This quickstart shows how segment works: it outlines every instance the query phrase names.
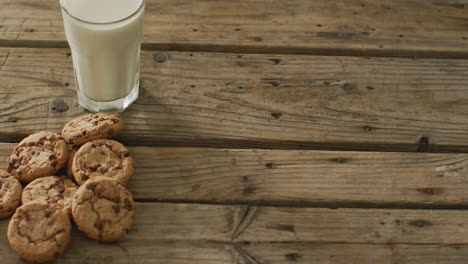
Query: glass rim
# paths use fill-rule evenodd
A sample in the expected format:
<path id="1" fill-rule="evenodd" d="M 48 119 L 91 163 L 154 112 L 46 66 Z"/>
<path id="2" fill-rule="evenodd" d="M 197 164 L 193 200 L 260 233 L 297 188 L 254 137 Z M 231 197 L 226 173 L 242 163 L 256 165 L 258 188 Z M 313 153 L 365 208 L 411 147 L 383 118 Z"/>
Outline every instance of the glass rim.
<path id="1" fill-rule="evenodd" d="M 141 0 L 141 3 L 137 10 L 132 13 L 124 18 L 109 22 L 93 22 L 84 20 L 79 18 L 72 14 L 71 13 L 63 4 L 64 0 L 60 0 L 60 4 L 63 11 L 64 10 L 66 14 L 79 21 L 87 24 L 96 25 L 109 25 L 118 23 L 129 19 L 139 13 L 141 9 L 145 6 L 145 0 Z"/>

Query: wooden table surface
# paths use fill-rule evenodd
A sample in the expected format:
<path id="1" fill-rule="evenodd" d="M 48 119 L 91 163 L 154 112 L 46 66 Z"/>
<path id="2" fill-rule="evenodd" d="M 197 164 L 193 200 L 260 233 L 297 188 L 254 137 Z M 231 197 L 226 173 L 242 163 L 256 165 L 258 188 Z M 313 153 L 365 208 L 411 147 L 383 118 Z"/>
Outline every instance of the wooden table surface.
<path id="1" fill-rule="evenodd" d="M 135 226 L 123 240 L 110 244 L 94 242 L 75 230 L 69 248 L 55 263 L 216 263 L 242 264 L 297 263 L 466 263 L 468 256 L 468 60 L 468 4 L 462 1 L 414 0 L 313 0 L 272 1 L 268 0 L 147 0 L 141 70 L 140 97 L 123 115 L 126 126 L 117 139 L 128 146 L 136 162 L 135 174 L 129 185 L 136 202 Z M 0 161 L 0 168 L 6 168 L 6 159 L 17 142 L 27 135 L 42 130 L 59 131 L 67 121 L 86 113 L 77 102 L 71 55 L 64 34 L 59 2 L 55 0 L 0 0 Z M 6 239 L 0 239 L 0 264 L 23 263 L 10 248 Z M 0 234 L 5 234 L 8 220 L 1 220 Z"/>

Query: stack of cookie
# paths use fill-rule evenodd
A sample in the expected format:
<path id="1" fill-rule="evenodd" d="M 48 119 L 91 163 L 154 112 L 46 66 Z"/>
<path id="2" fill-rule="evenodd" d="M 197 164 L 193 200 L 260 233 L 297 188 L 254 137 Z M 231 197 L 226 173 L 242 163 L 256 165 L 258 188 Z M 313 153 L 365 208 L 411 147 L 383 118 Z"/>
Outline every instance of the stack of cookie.
<path id="1" fill-rule="evenodd" d="M 31 135 L 20 142 L 15 148 L 9 159 L 8 173 L 0 171 L 0 219 L 8 217 L 13 214 L 8 226 L 7 237 L 12 248 L 23 258 L 32 262 L 45 262 L 53 260 L 62 254 L 70 241 L 71 219 L 75 222 L 79 230 L 86 234 L 89 238 L 105 242 L 110 242 L 122 239 L 133 225 L 134 205 L 132 195 L 124 186 L 133 174 L 133 161 L 128 150 L 122 144 L 109 139 L 119 133 L 123 126 L 122 118 L 117 114 L 98 113 L 82 116 L 66 124 L 61 135 L 50 132 L 41 132 Z M 67 178 L 53 176 L 67 164 Z M 27 184 L 23 191 L 21 183 Z M 67 143 L 73 146 L 70 152 Z"/>

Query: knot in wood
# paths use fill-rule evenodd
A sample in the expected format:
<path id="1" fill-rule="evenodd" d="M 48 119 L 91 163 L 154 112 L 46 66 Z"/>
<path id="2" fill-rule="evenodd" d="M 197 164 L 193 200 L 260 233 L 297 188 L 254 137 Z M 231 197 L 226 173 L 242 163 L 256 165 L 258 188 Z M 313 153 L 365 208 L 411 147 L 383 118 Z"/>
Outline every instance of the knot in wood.
<path id="1" fill-rule="evenodd" d="M 166 56 L 163 54 L 153 54 L 153 59 L 155 62 L 162 63 L 166 61 Z"/>
<path id="2" fill-rule="evenodd" d="M 51 111 L 54 112 L 65 112 L 69 110 L 69 105 L 65 102 L 61 100 L 57 100 L 53 102 L 52 101 Z"/>

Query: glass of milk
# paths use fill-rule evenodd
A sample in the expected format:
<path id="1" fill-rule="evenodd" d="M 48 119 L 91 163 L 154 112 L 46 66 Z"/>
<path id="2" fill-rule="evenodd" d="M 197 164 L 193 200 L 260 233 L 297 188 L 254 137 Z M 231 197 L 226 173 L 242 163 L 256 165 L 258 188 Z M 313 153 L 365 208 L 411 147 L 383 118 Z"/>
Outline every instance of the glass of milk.
<path id="1" fill-rule="evenodd" d="M 60 0 L 66 36 L 72 51 L 73 60 L 78 98 L 80 105 L 93 112 L 122 112 L 137 99 L 139 90 L 139 77 L 140 49 L 143 32 L 143 20 L 145 4 L 144 0 Z"/>

